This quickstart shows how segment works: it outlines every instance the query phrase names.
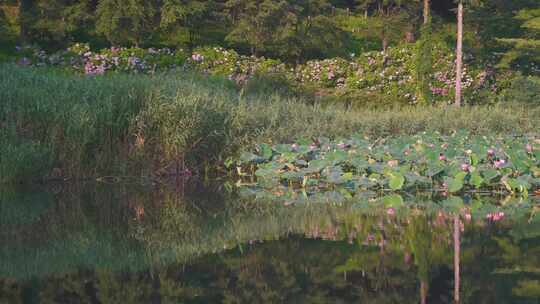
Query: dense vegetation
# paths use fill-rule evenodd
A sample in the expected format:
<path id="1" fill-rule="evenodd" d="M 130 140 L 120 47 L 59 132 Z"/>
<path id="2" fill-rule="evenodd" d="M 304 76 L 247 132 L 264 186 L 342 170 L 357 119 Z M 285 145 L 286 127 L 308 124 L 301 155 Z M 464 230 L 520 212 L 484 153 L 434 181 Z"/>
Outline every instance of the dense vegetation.
<path id="1" fill-rule="evenodd" d="M 253 164 L 257 169 L 254 173 L 259 179 L 261 184 L 271 188 L 279 186 L 282 181 L 306 189 L 335 188 L 338 184 L 354 192 L 370 190 L 434 189 L 455 194 L 464 190 L 502 190 L 527 195 L 529 190 L 540 186 L 540 140 L 532 138 L 514 138 L 508 135 L 502 138 L 495 138 L 491 136 L 469 136 L 465 133 L 457 133 L 450 136 L 425 133 L 417 136 L 401 136 L 384 140 L 370 140 L 359 135 L 349 139 L 332 142 L 324 138 L 312 140 L 302 139 L 291 145 L 259 145 L 257 154 L 245 153 L 242 158 L 245 164 Z"/>
<path id="2" fill-rule="evenodd" d="M 23 64 L 65 63 L 89 74 L 101 74 L 108 70 L 152 70 L 172 65 L 183 65 L 187 57 L 198 63 L 204 71 L 208 69 L 241 81 L 255 72 L 276 74 L 280 77 L 305 83 L 320 95 L 331 95 L 341 100 L 370 100 L 389 103 L 398 102 L 421 103 L 441 101 L 460 103 L 492 102 L 501 89 L 513 85 L 532 91 L 518 97 L 524 99 L 537 98 L 540 90 L 537 77 L 540 70 L 540 7 L 536 0 L 442 0 L 432 2 L 428 0 L 318 0 L 296 1 L 244 0 L 124 1 L 114 0 L 54 1 L 4 0 L 0 2 L 1 58 L 21 57 Z M 30 60 L 26 57 L 28 45 L 37 45 L 54 56 L 50 57 L 35 48 Z M 93 50 L 113 46 L 95 54 L 77 42 L 87 42 Z M 157 47 L 146 52 L 138 47 Z M 69 54 L 56 52 L 69 47 Z M 118 46 L 136 47 L 122 50 Z M 328 87 L 341 89 L 328 91 Z"/>
<path id="3" fill-rule="evenodd" d="M 376 138 L 402 134 L 414 134 L 424 131 L 437 131 L 448 134 L 463 127 L 475 134 L 522 134 L 534 132 L 540 127 L 540 109 L 507 102 L 499 105 L 458 108 L 409 106 L 378 110 L 362 109 L 352 110 L 340 105 L 325 106 L 318 103 L 313 105 L 302 98 L 275 93 L 270 84 L 265 86 L 262 80 L 252 80 L 241 92 L 228 80 L 220 77 L 169 73 L 150 75 L 113 74 L 92 78 L 76 76 L 60 71 L 2 65 L 0 71 L 0 121 L 2 125 L 0 163 L 2 181 L 40 180 L 44 175 L 51 178 L 82 177 L 94 177 L 104 175 L 158 175 L 176 173 L 185 165 L 190 168 L 226 164 L 228 158 L 239 154 L 240 150 L 250 149 L 254 143 L 270 143 L 291 142 L 295 138 L 328 137 L 348 137 L 356 132 Z"/>
<path id="4" fill-rule="evenodd" d="M 109 45 L 185 47 L 191 49 L 199 46 L 216 45 L 235 49 L 241 53 L 281 59 L 286 62 L 303 62 L 311 59 L 347 56 L 351 53 L 359 54 L 367 51 L 382 50 L 389 46 L 419 40 L 421 32 L 433 38 L 455 45 L 455 10 L 459 3 L 465 6 L 465 16 L 464 45 L 467 50 L 485 59 L 494 55 L 494 51 L 505 53 L 503 61 L 508 64 L 528 64 L 535 59 L 538 64 L 538 47 L 539 12 L 538 2 L 534 0 L 495 0 L 461 1 L 445 0 L 436 1 L 422 0 L 302 0 L 277 1 L 269 0 L 170 0 L 160 1 L 88 0 L 72 1 L 60 0 L 1 0 L 0 5 L 0 24 L 5 42 L 34 43 L 45 47 L 50 50 L 64 48 L 74 42 L 90 42 L 92 46 L 99 48 Z"/>

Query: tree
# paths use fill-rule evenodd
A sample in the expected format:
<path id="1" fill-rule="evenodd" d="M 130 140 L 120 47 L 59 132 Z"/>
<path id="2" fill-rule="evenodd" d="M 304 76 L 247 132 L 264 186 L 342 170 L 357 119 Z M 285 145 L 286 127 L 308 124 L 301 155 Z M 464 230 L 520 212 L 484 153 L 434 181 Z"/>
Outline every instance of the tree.
<path id="1" fill-rule="evenodd" d="M 206 26 L 207 26 L 215 7 L 215 3 L 212 1 L 198 0 L 164 0 L 161 10 L 160 26 L 166 30 L 175 31 L 181 30 L 183 29 L 187 31 L 188 40 L 187 43 L 189 48 L 191 49 L 197 44 L 198 33 Z"/>
<path id="2" fill-rule="evenodd" d="M 417 14 L 418 1 L 414 0 L 358 0 L 357 2 L 360 8 L 365 9 L 366 17 L 371 10 L 373 19 L 371 30 L 378 32 L 380 37 L 383 51 L 388 47 L 391 41 L 397 41 L 401 40 L 405 33 L 409 33 L 413 32 L 414 20 L 416 18 Z"/>
<path id="3" fill-rule="evenodd" d="M 277 32 L 276 38 L 277 52 L 280 56 L 290 58 L 299 62 L 308 59 L 326 57 L 340 55 L 344 55 L 343 51 L 346 37 L 344 32 L 340 29 L 332 16 L 335 12 L 335 8 L 326 1 L 322 0 L 310 0 L 306 1 L 292 1 L 291 5 L 287 7 L 286 18 Z"/>
<path id="4" fill-rule="evenodd" d="M 459 0 L 457 11 L 457 34 L 456 57 L 456 71 L 455 94 L 455 106 L 461 106 L 462 92 L 462 64 L 463 64 L 462 60 L 463 52 L 462 48 L 463 44 L 463 4 L 462 0 Z"/>
<path id="5" fill-rule="evenodd" d="M 287 9 L 288 3 L 285 1 L 259 0 L 230 0 L 225 4 L 233 26 L 231 32 L 227 35 L 226 40 L 234 44 L 244 44 L 248 46 L 252 55 L 257 55 L 270 49 L 275 44 L 276 34 L 275 30 L 282 26 L 281 22 L 287 17 Z"/>
<path id="6" fill-rule="evenodd" d="M 430 0 L 423 0 L 423 24 L 421 28 L 421 38 L 417 41 L 416 58 L 416 67 L 417 95 L 419 103 L 428 103 L 431 99 L 431 92 L 430 83 L 432 71 L 432 28 L 430 10 Z"/>
<path id="7" fill-rule="evenodd" d="M 19 39 L 22 44 L 26 44 L 29 42 L 30 30 L 30 26 L 32 22 L 33 17 L 33 13 L 35 5 L 33 0 L 19 0 L 19 9 L 18 22 L 20 27 L 19 31 L 20 33 L 20 37 Z"/>
<path id="8" fill-rule="evenodd" d="M 498 66 L 507 68 L 512 66 L 513 64 L 521 62 L 533 62 L 540 63 L 540 8 L 534 9 L 525 9 L 521 10 L 515 15 L 515 19 L 521 23 L 521 27 L 524 31 L 521 37 L 517 38 L 505 38 L 499 39 L 499 41 L 512 47 L 503 56 Z M 530 73 L 531 71 L 526 67 L 531 65 L 526 65 L 524 70 Z"/>
<path id="9" fill-rule="evenodd" d="M 96 15 L 97 15 L 96 26 L 97 32 L 103 34 L 111 44 L 133 44 L 137 46 L 150 37 L 155 29 L 155 22 L 156 12 L 155 5 L 152 1 L 138 0 L 100 0 L 97 6 Z"/>
<path id="10" fill-rule="evenodd" d="M 20 0 L 18 3 L 19 12 L 18 13 L 19 37 L 20 43 L 36 42 L 46 47 L 63 46 L 67 40 L 69 40 L 74 33 L 82 30 L 86 31 L 93 26 L 93 17 L 91 13 L 95 8 L 93 5 L 95 1 L 89 0 L 76 1 L 74 0 Z"/>
<path id="11" fill-rule="evenodd" d="M 462 100 L 462 83 L 463 61 L 463 28 L 464 6 L 464 1 L 470 6 L 476 6 L 480 5 L 482 0 L 457 0 L 458 7 L 457 8 L 457 24 L 456 63 L 456 70 L 455 93 L 455 106 L 461 106 Z"/>
<path id="12" fill-rule="evenodd" d="M 237 45 L 247 45 L 253 55 L 267 54 L 281 57 L 289 61 L 302 61 L 306 59 L 323 56 L 338 50 L 342 47 L 343 36 L 344 32 L 340 29 L 331 17 L 334 8 L 325 0 L 307 0 L 285 1 L 259 0 L 229 0 L 226 4 L 227 11 L 230 17 L 232 28 L 231 32 L 227 35 L 226 40 Z"/>

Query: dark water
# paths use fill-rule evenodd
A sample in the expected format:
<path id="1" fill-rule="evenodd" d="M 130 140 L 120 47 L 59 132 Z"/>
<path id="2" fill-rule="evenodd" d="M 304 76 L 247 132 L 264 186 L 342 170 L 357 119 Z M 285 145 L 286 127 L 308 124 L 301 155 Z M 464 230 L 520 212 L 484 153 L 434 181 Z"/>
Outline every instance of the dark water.
<path id="1" fill-rule="evenodd" d="M 379 206 L 372 199 L 361 202 L 333 203 L 306 200 L 294 203 L 256 199 L 254 195 L 241 195 L 220 185 L 205 188 L 198 186 L 156 188 L 133 186 L 67 185 L 57 188 L 1 192 L 0 197 L 0 303 L 453 303 L 458 296 L 461 303 L 540 303 L 540 221 L 536 215 L 538 199 L 516 200 L 488 199 L 489 205 L 478 207 L 486 199 L 477 197 L 460 199 L 459 209 L 450 210 L 436 198 L 406 197 L 401 206 L 374 208 L 366 206 Z M 491 204 L 501 204 L 502 215 Z"/>

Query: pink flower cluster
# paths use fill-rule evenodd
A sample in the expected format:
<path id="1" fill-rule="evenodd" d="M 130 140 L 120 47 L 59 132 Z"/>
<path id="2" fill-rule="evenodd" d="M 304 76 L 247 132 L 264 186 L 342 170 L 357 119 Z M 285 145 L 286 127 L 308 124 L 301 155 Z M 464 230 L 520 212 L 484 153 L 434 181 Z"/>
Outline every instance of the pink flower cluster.
<path id="1" fill-rule="evenodd" d="M 498 212 L 489 213 L 486 215 L 486 219 L 490 220 L 495 222 L 498 221 L 502 220 L 504 218 L 505 214 L 505 213 L 500 211 Z"/>
<path id="2" fill-rule="evenodd" d="M 94 75 L 103 75 L 105 72 L 107 68 L 105 64 L 104 63 L 96 65 L 90 61 L 87 61 L 84 67 L 84 73 L 91 76 Z"/>
<path id="3" fill-rule="evenodd" d="M 194 53 L 193 55 L 192 53 L 191 59 L 196 62 L 202 62 L 204 60 L 204 56 L 200 54 Z"/>

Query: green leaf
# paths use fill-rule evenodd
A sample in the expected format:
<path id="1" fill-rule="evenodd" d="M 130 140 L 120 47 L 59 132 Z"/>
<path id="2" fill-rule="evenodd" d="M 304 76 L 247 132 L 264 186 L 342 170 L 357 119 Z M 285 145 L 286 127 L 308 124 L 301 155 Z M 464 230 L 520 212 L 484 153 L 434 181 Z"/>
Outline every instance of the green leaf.
<path id="1" fill-rule="evenodd" d="M 497 170 L 493 169 L 488 169 L 484 171 L 483 170 L 482 174 L 486 182 L 489 182 L 498 176 L 499 176 L 499 172 Z"/>
<path id="2" fill-rule="evenodd" d="M 460 191 L 463 187 L 463 182 L 464 181 L 453 178 L 455 179 L 450 179 L 448 183 L 448 191 L 452 193 Z"/>
<path id="3" fill-rule="evenodd" d="M 265 143 L 261 144 L 260 143 L 259 148 L 260 156 L 265 159 L 268 160 L 272 157 L 273 151 L 272 153 L 272 148 L 267 144 L 263 144 Z"/>
<path id="4" fill-rule="evenodd" d="M 426 174 L 428 177 L 432 177 L 444 171 L 444 167 L 439 165 L 432 166 L 430 165 L 427 170 L 426 173 Z"/>
<path id="5" fill-rule="evenodd" d="M 484 179 L 476 172 L 474 172 L 473 174 L 472 172 L 469 183 L 475 187 L 476 189 L 480 188 L 483 183 Z"/>
<path id="6" fill-rule="evenodd" d="M 347 181 L 351 180 L 353 177 L 353 173 L 351 172 L 346 172 L 348 173 L 344 173 L 341 178 L 343 179 L 341 180 Z"/>
<path id="7" fill-rule="evenodd" d="M 461 172 L 457 174 L 456 175 L 454 178 L 450 178 L 448 182 L 448 191 L 452 193 L 460 191 L 463 187 L 464 181 L 464 179 L 467 174 L 466 172 Z"/>
<path id="8" fill-rule="evenodd" d="M 396 208 L 402 206 L 404 203 L 404 201 L 401 195 L 395 194 L 391 195 L 389 195 L 384 197 L 383 199 L 383 203 L 385 206 L 386 207 L 391 207 Z"/>
<path id="9" fill-rule="evenodd" d="M 405 181 L 405 177 L 400 173 L 396 172 L 392 173 L 391 174 L 389 180 L 389 187 L 393 190 L 398 190 L 402 189 L 403 186 Z"/>
<path id="10" fill-rule="evenodd" d="M 470 156 L 470 161 L 472 166 L 476 166 L 477 165 L 479 161 L 479 157 L 475 154 L 473 152 Z"/>
<path id="11" fill-rule="evenodd" d="M 442 202 L 443 208 L 446 210 L 453 212 L 458 212 L 464 207 L 464 203 L 462 198 L 454 196 L 450 196 L 450 197 Z"/>

